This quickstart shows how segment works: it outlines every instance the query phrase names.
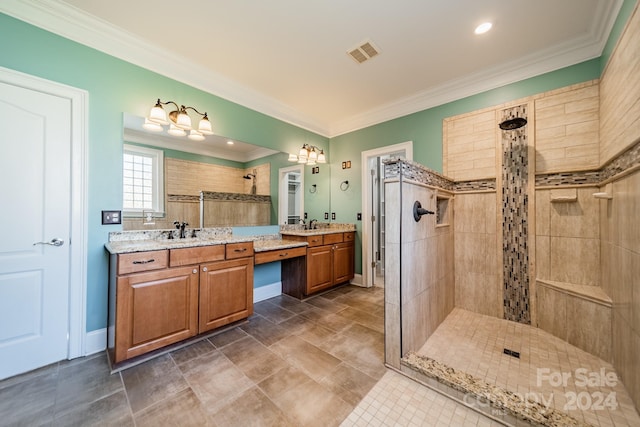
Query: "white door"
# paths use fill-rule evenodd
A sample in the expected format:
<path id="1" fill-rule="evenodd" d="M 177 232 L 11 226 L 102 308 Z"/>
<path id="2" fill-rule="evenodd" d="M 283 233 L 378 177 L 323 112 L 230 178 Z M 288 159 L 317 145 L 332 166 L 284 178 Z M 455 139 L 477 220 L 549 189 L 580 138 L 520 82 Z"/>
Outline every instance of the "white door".
<path id="1" fill-rule="evenodd" d="M 412 141 L 401 143 L 361 152 L 362 164 L 362 181 L 363 185 L 362 200 L 363 213 L 362 232 L 362 262 L 363 286 L 368 287 L 376 285 L 383 286 L 384 280 L 383 274 L 377 274 L 378 267 L 384 267 L 384 263 L 380 264 L 377 259 L 378 254 L 383 262 L 384 254 L 384 220 L 383 216 L 384 208 L 384 173 L 380 173 L 377 166 L 381 158 L 402 157 L 408 160 L 413 160 L 413 146 Z"/>
<path id="2" fill-rule="evenodd" d="M 2 207 L 0 211 L 0 335 L 0 379 L 37 368 L 68 357 L 69 307 L 71 200 L 71 100 L 4 83 L 0 83 L 0 198 Z"/>

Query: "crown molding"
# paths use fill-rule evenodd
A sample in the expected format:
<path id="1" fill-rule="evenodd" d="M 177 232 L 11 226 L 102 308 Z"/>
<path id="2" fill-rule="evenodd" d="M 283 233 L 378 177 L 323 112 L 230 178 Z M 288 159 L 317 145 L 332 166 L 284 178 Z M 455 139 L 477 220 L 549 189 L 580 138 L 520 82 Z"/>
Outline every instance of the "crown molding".
<path id="1" fill-rule="evenodd" d="M 328 125 L 312 118 L 275 99 L 256 92 L 224 76 L 180 56 L 163 50 L 121 29 L 58 0 L 3 0 L 0 4 L 0 11 L 8 15 L 48 31 L 183 83 L 290 124 L 327 137 Z"/>
<path id="2" fill-rule="evenodd" d="M 331 124 L 318 121 L 273 98 L 264 95 L 177 55 L 170 54 L 137 37 L 58 0 L 2 0 L 0 10 L 4 13 L 46 30 L 139 66 L 290 124 L 329 138 L 337 136 L 450 102 L 575 64 L 600 56 L 624 0 L 598 3 L 597 19 L 584 37 L 546 49 L 513 62 L 494 67 L 432 88 Z"/>

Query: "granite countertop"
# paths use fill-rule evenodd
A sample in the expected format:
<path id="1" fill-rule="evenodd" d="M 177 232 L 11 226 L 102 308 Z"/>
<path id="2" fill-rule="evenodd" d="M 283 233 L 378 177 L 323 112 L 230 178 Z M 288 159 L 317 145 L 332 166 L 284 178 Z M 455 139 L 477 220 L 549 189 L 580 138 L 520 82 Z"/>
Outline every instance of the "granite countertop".
<path id="1" fill-rule="evenodd" d="M 129 240 L 112 241 L 105 244 L 106 250 L 112 254 L 117 254 L 168 249 L 172 249 L 192 247 L 217 245 L 231 243 L 251 242 L 255 240 L 250 236 L 219 236 L 211 238 L 188 238 L 181 239 L 177 238 L 171 239 Z"/>
<path id="2" fill-rule="evenodd" d="M 303 247 L 308 246 L 307 242 L 296 241 L 292 240 L 282 239 L 274 238 L 276 239 L 266 239 L 258 240 L 254 241 L 254 252 L 263 252 L 275 250 L 286 249 L 298 247 Z"/>
<path id="3" fill-rule="evenodd" d="M 307 230 L 302 229 L 288 230 L 281 230 L 281 234 L 284 236 L 288 235 L 299 236 L 310 236 L 330 234 L 338 233 L 343 232 L 355 232 L 356 230 L 355 225 L 347 224 L 341 227 L 322 227 L 317 229 Z"/>

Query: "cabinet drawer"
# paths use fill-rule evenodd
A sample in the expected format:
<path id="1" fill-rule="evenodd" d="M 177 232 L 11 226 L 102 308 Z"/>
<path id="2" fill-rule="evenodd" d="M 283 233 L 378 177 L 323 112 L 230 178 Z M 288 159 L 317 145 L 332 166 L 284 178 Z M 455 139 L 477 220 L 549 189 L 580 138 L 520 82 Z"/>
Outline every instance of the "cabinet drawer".
<path id="1" fill-rule="evenodd" d="M 355 240 L 355 232 L 345 232 L 344 235 L 344 242 L 354 242 Z"/>
<path id="2" fill-rule="evenodd" d="M 306 254 L 306 247 L 297 247 L 293 248 L 283 249 L 256 253 L 255 256 L 255 264 L 262 264 L 296 257 L 305 256 Z"/>
<path id="3" fill-rule="evenodd" d="M 253 242 L 244 242 L 240 243 L 234 243 L 226 245 L 226 259 L 234 259 L 239 258 L 250 257 L 254 255 L 253 246 Z"/>
<path id="4" fill-rule="evenodd" d="M 325 245 L 337 243 L 342 243 L 343 241 L 343 233 L 335 233 L 331 234 L 326 234 L 322 237 L 324 237 L 324 243 Z"/>
<path id="5" fill-rule="evenodd" d="M 205 246 L 195 247 L 174 249 L 170 249 L 169 262 L 170 267 L 197 264 L 205 262 L 223 260 L 225 259 L 225 245 L 219 245 Z"/>
<path id="6" fill-rule="evenodd" d="M 165 268 L 167 267 L 168 254 L 168 250 L 159 250 L 157 251 L 151 251 L 131 253 L 122 254 L 118 255 L 117 274 L 121 275 L 138 272 L 142 272 Z"/>
<path id="7" fill-rule="evenodd" d="M 323 235 L 315 235 L 313 236 L 307 236 L 306 240 L 307 240 L 309 248 L 310 247 L 319 246 L 324 244 Z"/>

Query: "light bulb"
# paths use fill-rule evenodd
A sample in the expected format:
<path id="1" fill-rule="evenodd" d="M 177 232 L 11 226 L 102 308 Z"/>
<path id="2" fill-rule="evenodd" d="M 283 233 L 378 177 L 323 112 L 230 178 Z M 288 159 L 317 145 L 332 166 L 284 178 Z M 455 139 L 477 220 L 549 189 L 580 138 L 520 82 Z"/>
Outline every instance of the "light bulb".
<path id="1" fill-rule="evenodd" d="M 205 112 L 205 116 L 200 120 L 198 127 L 198 132 L 204 135 L 213 135 L 212 126 Z"/>
<path id="2" fill-rule="evenodd" d="M 177 127 L 173 124 L 171 124 L 168 131 L 169 134 L 175 136 L 185 136 L 186 134 L 186 132 L 184 130 Z"/>
<path id="3" fill-rule="evenodd" d="M 195 130 L 191 130 L 189 135 L 188 136 L 189 139 L 196 141 L 201 141 L 205 139 L 205 137 L 199 132 Z"/>

